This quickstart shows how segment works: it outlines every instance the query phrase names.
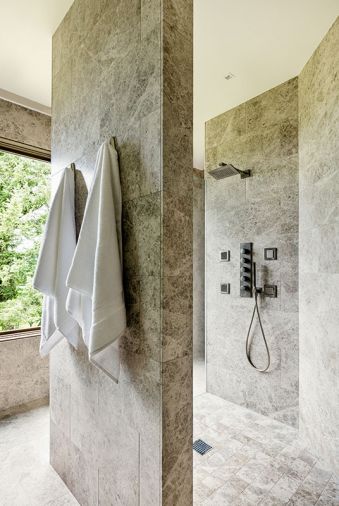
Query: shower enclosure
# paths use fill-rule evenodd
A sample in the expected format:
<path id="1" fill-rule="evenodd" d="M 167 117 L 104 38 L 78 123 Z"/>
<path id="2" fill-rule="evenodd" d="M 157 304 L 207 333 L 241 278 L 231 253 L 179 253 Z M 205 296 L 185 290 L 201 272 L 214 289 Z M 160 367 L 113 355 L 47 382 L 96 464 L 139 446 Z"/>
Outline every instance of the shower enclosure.
<path id="1" fill-rule="evenodd" d="M 206 123 L 206 169 L 205 174 L 206 196 L 206 357 L 207 391 L 222 398 L 294 426 L 298 424 L 298 168 L 298 80 L 293 79 Z M 266 369 L 268 362 L 268 348 L 271 355 L 270 370 L 265 376 L 248 365 L 246 357 L 246 347 L 253 363 L 260 369 Z M 260 293 L 255 289 L 260 286 L 276 286 L 277 297 L 269 297 L 264 290 Z M 227 177 L 237 173 L 232 167 L 250 171 L 250 177 Z M 276 259 L 269 260 L 264 257 L 266 248 L 276 248 Z M 226 178 L 215 180 L 215 172 L 226 171 Z M 229 251 L 229 261 L 221 260 L 221 252 Z M 228 160 L 233 163 L 217 167 L 221 160 Z M 223 293 L 221 286 L 229 284 L 229 293 Z M 255 301 L 257 301 L 253 322 L 249 331 Z M 254 284 L 254 263 L 257 271 L 257 282 Z M 267 338 L 267 350 L 263 336 L 263 330 Z M 261 126 L 265 116 L 265 126 Z"/>
<path id="2" fill-rule="evenodd" d="M 208 121 L 205 126 L 205 169 L 204 173 L 205 223 L 196 224 L 199 214 L 195 206 L 195 227 L 205 230 L 205 341 L 204 368 L 201 356 L 194 355 L 194 505 L 240 504 L 339 504 L 339 490 L 338 401 L 338 361 L 332 361 L 338 350 L 335 334 L 338 327 L 336 252 L 333 259 L 333 237 L 337 237 L 338 166 L 337 136 L 339 127 L 338 106 L 338 69 L 339 22 L 338 18 L 300 75 Z M 205 394 L 201 385 L 206 372 Z"/>

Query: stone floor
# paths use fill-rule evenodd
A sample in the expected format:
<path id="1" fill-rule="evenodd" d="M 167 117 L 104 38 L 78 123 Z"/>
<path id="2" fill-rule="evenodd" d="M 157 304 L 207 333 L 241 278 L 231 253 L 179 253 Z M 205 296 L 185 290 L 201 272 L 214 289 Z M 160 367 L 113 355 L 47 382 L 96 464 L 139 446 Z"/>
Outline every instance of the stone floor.
<path id="1" fill-rule="evenodd" d="M 0 421 L 0 506 L 75 506 L 79 504 L 49 464 L 49 410 L 47 406 L 1 420 Z"/>
<path id="2" fill-rule="evenodd" d="M 194 506 L 238 506 L 243 505 L 278 506 L 286 504 L 290 506 L 339 506 L 339 481 L 325 469 L 321 462 L 300 445 L 296 429 L 226 401 L 207 393 L 194 397 L 194 439 L 202 439 L 214 448 L 203 456 L 194 452 Z"/>
<path id="3" fill-rule="evenodd" d="M 285 504 L 292 506 L 339 506 L 339 483 L 313 455 L 300 446 L 296 429 L 223 400 L 210 394 L 202 393 L 194 398 L 194 439 L 202 438 L 214 448 L 202 457 L 194 451 L 194 506 L 235 506 L 244 505 L 279 506 Z M 0 506 L 75 506 L 79 504 L 48 463 L 49 445 L 49 411 L 47 406 L 0 421 Z"/>

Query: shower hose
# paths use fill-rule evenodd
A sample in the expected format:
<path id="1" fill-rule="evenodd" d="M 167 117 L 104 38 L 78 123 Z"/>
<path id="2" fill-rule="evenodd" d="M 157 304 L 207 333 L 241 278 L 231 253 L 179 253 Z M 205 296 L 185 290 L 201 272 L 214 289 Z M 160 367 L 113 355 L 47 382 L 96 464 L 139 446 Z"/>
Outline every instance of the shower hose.
<path id="1" fill-rule="evenodd" d="M 259 293 L 261 292 L 261 289 L 256 287 L 256 276 L 254 273 L 254 290 L 255 302 L 254 306 L 251 320 L 247 335 L 246 342 L 246 354 L 248 361 L 253 368 L 260 372 L 267 372 L 270 366 L 271 361 L 270 354 L 265 334 L 260 315 L 258 300 Z M 256 366 L 251 359 L 251 355 L 250 351 L 253 339 L 253 333 L 251 336 L 251 331 L 256 311 L 258 318 L 259 324 L 267 354 L 267 363 L 266 367 L 262 368 Z M 255 270 L 255 264 L 254 267 Z"/>

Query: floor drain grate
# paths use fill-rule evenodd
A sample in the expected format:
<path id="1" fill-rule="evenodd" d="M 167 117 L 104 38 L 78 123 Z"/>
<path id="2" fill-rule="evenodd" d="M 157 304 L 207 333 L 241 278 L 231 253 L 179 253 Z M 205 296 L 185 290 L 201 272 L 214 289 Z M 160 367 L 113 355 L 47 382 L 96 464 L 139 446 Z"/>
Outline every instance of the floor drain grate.
<path id="1" fill-rule="evenodd" d="M 212 447 L 200 439 L 197 439 L 193 444 L 193 449 L 200 454 L 203 455 L 212 449 Z"/>

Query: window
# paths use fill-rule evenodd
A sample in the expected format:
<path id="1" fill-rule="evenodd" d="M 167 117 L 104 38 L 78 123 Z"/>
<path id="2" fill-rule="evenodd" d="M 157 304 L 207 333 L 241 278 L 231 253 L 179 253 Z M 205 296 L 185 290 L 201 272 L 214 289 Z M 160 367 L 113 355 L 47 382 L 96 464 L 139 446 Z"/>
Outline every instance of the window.
<path id="1" fill-rule="evenodd" d="M 50 167 L 49 163 L 8 152 L 0 151 L 0 332 L 40 326 L 42 296 L 32 288 L 32 280 L 39 251 L 41 238 L 48 211 Z"/>

